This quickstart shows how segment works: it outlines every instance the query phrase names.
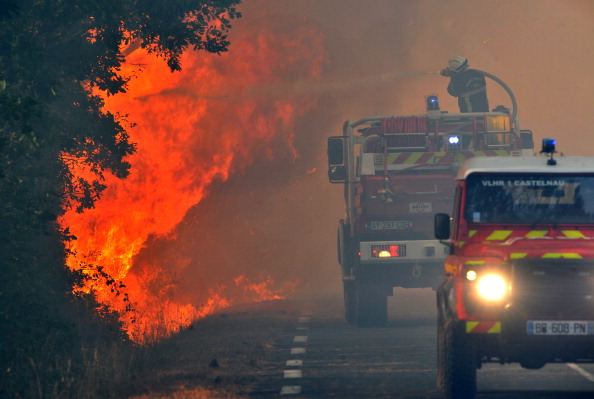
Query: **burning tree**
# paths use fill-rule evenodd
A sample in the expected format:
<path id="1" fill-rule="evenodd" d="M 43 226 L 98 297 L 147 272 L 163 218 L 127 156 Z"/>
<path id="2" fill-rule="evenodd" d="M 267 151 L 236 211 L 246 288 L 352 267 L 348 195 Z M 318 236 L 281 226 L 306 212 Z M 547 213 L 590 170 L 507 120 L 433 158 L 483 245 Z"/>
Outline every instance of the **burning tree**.
<path id="1" fill-rule="evenodd" d="M 55 220 L 70 206 L 80 212 L 91 208 L 106 188 L 104 180 L 106 172 L 122 179 L 129 174 L 130 165 L 125 159 L 136 150 L 126 130 L 129 125 L 124 116 L 103 110 L 104 100 L 97 94 L 99 90 L 109 95 L 126 92 L 128 79 L 120 73 L 125 50 L 138 47 L 163 58 L 171 71 L 181 70 L 180 57 L 187 48 L 214 53 L 226 52 L 229 45 L 226 35 L 231 20 L 241 16 L 235 9 L 240 0 L 150 1 L 108 0 L 99 2 L 87 0 L 4 1 L 0 2 L 0 223 L 1 268 L 0 273 L 0 358 L 2 370 L 11 370 L 11 375 L 1 374 L 0 392 L 27 392 L 27 381 L 33 381 L 26 359 L 38 359 L 49 334 L 70 334 L 63 312 L 68 305 L 63 296 L 73 282 L 64 267 L 64 252 L 61 241 L 72 237 L 67 229 L 61 231 Z"/>
<path id="2" fill-rule="evenodd" d="M 165 251 L 165 242 L 184 247 L 175 230 L 180 222 L 185 221 L 188 210 L 204 200 L 211 190 L 214 182 L 222 182 L 234 174 L 242 174 L 259 159 L 293 166 L 300 155 L 296 147 L 295 120 L 315 104 L 315 96 L 290 96 L 277 87 L 291 88 L 318 75 L 324 58 L 323 43 L 315 26 L 294 24 L 290 29 L 283 22 L 263 16 L 257 25 L 241 25 L 235 32 L 233 51 L 223 57 L 188 50 L 182 57 L 183 71 L 171 74 L 166 63 L 141 48 L 130 47 L 120 73 L 131 76 L 126 92 L 104 98 L 105 108 L 114 113 L 125 113 L 139 125 L 127 129 L 132 141 L 137 143 L 136 153 L 126 158 L 132 165 L 130 177 L 122 180 L 107 176 L 105 182 L 108 186 L 94 208 L 80 214 L 72 210 L 59 219 L 63 226 L 69 226 L 78 239 L 69 243 L 68 265 L 74 270 L 82 270 L 86 277 L 79 290 L 93 293 L 100 303 L 119 314 L 128 335 L 141 342 L 169 335 L 198 317 L 238 302 L 250 302 L 277 298 L 295 287 L 295 280 L 262 266 L 264 253 L 249 256 L 253 268 L 242 262 L 245 254 L 235 263 L 231 258 L 238 245 L 223 251 L 198 251 L 185 256 L 178 251 Z M 220 233 L 203 219 L 195 223 L 209 236 Z M 231 220 L 223 217 L 216 224 L 227 225 Z M 252 242 L 253 234 L 238 240 Z M 215 267 L 202 268 L 201 264 L 208 263 Z M 82 171 L 74 166 L 77 176 Z"/>

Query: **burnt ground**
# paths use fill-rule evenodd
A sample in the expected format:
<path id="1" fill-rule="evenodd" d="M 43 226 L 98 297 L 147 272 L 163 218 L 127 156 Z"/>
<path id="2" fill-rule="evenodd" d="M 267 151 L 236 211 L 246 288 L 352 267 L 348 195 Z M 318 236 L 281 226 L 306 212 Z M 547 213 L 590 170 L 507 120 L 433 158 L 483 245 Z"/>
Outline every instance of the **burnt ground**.
<path id="1" fill-rule="evenodd" d="M 225 399 L 246 398 L 261 374 L 267 374 L 267 369 L 276 355 L 274 341 L 290 329 L 294 329 L 297 318 L 301 311 L 298 303 L 282 300 L 269 302 L 233 307 L 194 322 L 191 327 L 168 339 L 146 350 L 147 369 L 141 380 L 132 382 L 125 390 L 121 397 L 131 399 L 182 398 Z"/>
<path id="2" fill-rule="evenodd" d="M 343 318 L 342 293 L 330 293 L 325 296 L 303 297 L 296 299 L 271 301 L 231 307 L 193 323 L 190 328 L 146 350 L 146 371 L 141 379 L 131 382 L 121 397 L 128 399 L 184 398 L 227 399 L 246 398 L 261 388 L 261 384 L 279 374 L 286 357 L 285 348 L 279 346 L 280 342 L 289 341 L 297 326 L 299 317 L 307 313 L 314 313 L 317 319 L 328 320 L 337 325 L 340 330 L 347 326 Z M 393 302 L 398 302 L 401 306 L 391 307 L 391 318 L 395 319 L 403 317 L 414 320 L 432 317 L 434 312 L 434 298 L 431 290 L 417 290 L 403 298 L 399 290 Z"/>

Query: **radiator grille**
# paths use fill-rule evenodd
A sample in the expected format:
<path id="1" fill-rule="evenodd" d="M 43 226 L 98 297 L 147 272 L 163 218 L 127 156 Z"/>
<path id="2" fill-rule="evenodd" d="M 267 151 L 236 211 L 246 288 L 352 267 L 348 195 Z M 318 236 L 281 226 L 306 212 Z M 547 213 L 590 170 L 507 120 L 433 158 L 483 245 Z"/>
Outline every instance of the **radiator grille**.
<path id="1" fill-rule="evenodd" d="M 539 259 L 519 260 L 513 265 L 512 292 L 514 306 L 532 317 L 555 318 L 567 319 L 572 318 L 594 318 L 594 265 L 591 260 L 557 259 L 553 260 Z"/>

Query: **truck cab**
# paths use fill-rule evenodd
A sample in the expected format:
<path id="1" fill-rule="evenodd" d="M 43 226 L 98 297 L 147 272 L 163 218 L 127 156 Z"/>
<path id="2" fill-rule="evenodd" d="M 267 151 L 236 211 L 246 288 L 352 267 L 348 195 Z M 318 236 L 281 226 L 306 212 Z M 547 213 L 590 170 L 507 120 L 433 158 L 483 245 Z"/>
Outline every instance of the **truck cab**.
<path id="1" fill-rule="evenodd" d="M 453 215 L 442 213 L 435 215 L 435 237 L 441 241 L 447 252 L 444 264 L 444 278 L 437 290 L 438 330 L 438 385 L 450 399 L 469 399 L 475 397 L 477 369 L 485 362 L 518 363 L 524 368 L 537 369 L 551 362 L 594 362 L 594 157 L 562 157 L 554 159 L 554 141 L 548 139 L 543 147 L 544 157 L 475 157 L 463 163 L 457 173 Z"/>

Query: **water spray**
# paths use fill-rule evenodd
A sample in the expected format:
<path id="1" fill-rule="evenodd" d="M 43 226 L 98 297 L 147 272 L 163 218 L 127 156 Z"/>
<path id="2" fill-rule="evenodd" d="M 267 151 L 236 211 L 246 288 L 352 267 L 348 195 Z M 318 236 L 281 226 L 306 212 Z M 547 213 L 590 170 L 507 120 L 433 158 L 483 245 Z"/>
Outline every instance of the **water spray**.
<path id="1" fill-rule="evenodd" d="M 199 98 L 227 102 L 233 102 L 242 100 L 248 97 L 281 97 L 305 95 L 312 95 L 345 90 L 350 90 L 376 86 L 381 84 L 384 85 L 399 79 L 425 75 L 440 74 L 440 71 L 398 71 L 381 74 L 365 76 L 358 79 L 324 80 L 305 79 L 289 82 L 280 82 L 272 84 L 266 84 L 260 85 L 247 89 L 209 93 L 198 93 L 186 88 L 179 88 L 167 89 L 160 92 L 152 93 L 136 97 L 136 100 L 143 100 L 156 95 L 169 95 L 173 94 L 177 95 L 182 94 L 195 99 Z"/>

